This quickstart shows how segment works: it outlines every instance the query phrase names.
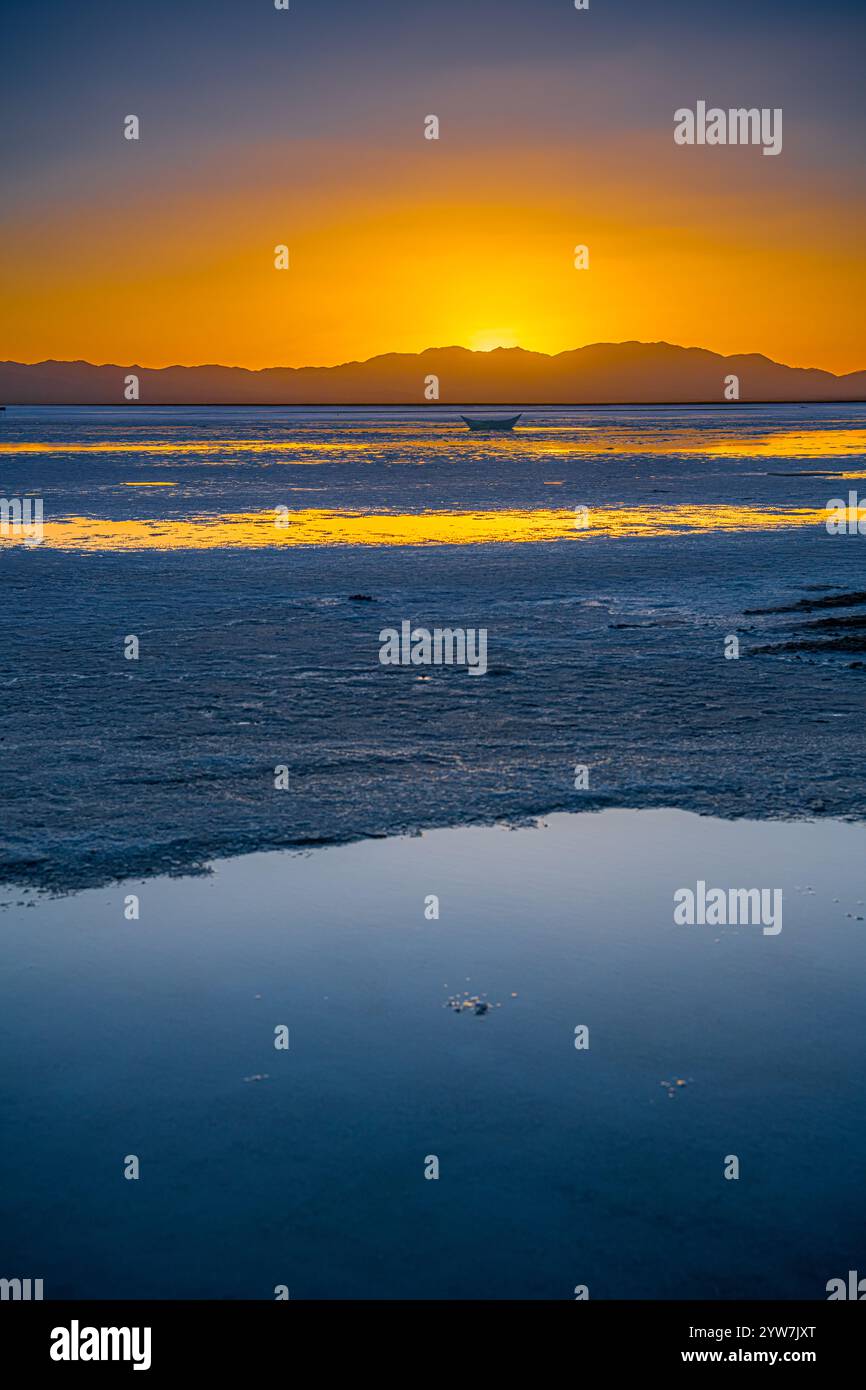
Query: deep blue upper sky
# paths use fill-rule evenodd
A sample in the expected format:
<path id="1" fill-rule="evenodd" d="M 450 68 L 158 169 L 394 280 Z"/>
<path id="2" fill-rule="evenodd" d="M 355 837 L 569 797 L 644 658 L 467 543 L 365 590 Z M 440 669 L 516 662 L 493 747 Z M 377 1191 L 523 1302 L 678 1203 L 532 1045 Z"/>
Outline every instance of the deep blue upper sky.
<path id="1" fill-rule="evenodd" d="M 433 100 L 440 73 L 574 58 L 576 84 L 586 66 L 623 59 L 624 83 L 616 97 L 628 104 L 634 63 L 640 56 L 659 79 L 672 78 L 686 97 L 704 96 L 725 105 L 730 98 L 761 106 L 799 99 L 806 108 L 843 125 L 838 138 L 846 142 L 853 122 L 860 138 L 866 116 L 866 84 L 861 80 L 866 37 L 866 6 L 862 0 L 723 0 L 590 0 L 591 15 L 576 15 L 569 0 L 291 0 L 290 12 L 275 16 L 271 0 L 76 0 L 2 1 L 4 77 L 1 99 L 6 171 L 75 147 L 84 137 L 81 116 L 107 105 L 132 110 L 156 104 L 181 127 L 217 133 L 227 127 L 259 129 L 264 122 L 323 123 L 351 119 L 354 100 L 364 111 L 370 103 L 370 82 L 412 84 Z"/>

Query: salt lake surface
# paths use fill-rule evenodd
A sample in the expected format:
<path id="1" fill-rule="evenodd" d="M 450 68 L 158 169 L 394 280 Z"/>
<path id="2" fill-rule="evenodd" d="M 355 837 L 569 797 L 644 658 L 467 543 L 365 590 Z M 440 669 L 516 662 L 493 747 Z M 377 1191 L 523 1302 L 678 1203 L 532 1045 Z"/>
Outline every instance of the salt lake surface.
<path id="1" fill-rule="evenodd" d="M 0 1006 L 7 1138 L 0 1153 L 2 1270 L 45 1280 L 46 1296 L 271 1298 L 280 1283 L 295 1297 L 568 1298 L 584 1283 L 593 1297 L 813 1297 L 863 1259 L 863 1086 L 865 537 L 829 535 L 824 511 L 866 474 L 864 406 L 534 411 L 511 438 L 472 437 L 448 412 L 8 410 L 0 423 L 0 496 L 43 499 L 43 544 L 1 537 Z M 784 930 L 675 926 L 672 894 L 697 882 L 783 889 Z M 419 625 L 487 628 L 489 671 L 381 666 L 379 632 L 407 619 Z M 454 1010 L 447 1001 L 477 996 L 491 1008 Z M 140 1181 L 123 1180 L 127 1154 L 141 1158 Z M 426 1156 L 439 1156 L 440 1180 L 424 1180 Z M 741 1160 L 739 1181 L 722 1178 L 729 1154 Z M 288 1052 L 272 1045 L 279 1024 L 291 1030 Z M 440 897 L 439 920 L 424 917 L 427 895 Z M 579 1024 L 590 1027 L 590 1048 L 574 1049 Z M 288 791 L 274 788 L 275 766 L 289 769 Z M 124 659 L 128 635 L 139 637 L 139 660 Z"/>
<path id="2" fill-rule="evenodd" d="M 861 486 L 866 448 L 866 407 L 850 406 L 531 411 L 514 437 L 471 436 L 458 420 L 416 412 L 10 409 L 0 425 L 0 494 L 42 496 L 46 537 L 39 547 L 0 541 L 0 579 L 5 599 L 0 667 L 3 809 L 0 879 L 64 889 L 134 873 L 182 870 L 234 853 L 609 805 L 674 806 L 721 815 L 864 815 L 866 792 L 861 753 L 866 641 L 864 536 L 827 534 L 826 504 Z M 487 628 L 489 673 L 482 680 L 455 666 L 421 670 L 379 664 L 379 633 L 406 620 L 423 627 Z M 274 767 L 289 768 L 291 795 L 274 791 Z M 591 766 L 590 787 L 575 791 L 576 764 Z M 124 659 L 126 636 L 139 637 L 139 660 Z M 729 634 L 740 641 L 741 659 L 724 659 Z M 589 527 L 575 528 L 575 510 L 585 506 Z"/>

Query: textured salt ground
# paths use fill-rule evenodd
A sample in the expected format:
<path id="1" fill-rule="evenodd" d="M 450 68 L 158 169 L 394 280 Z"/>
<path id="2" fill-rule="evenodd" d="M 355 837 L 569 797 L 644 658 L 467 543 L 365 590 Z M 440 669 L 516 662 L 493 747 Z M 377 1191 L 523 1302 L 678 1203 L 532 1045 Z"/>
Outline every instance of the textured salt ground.
<path id="1" fill-rule="evenodd" d="M 866 596 L 863 592 L 838 593 L 801 599 L 797 604 L 764 611 L 767 616 L 774 615 L 779 619 L 779 626 L 792 632 L 788 640 L 769 644 L 755 648 L 756 653 L 809 652 L 817 655 L 835 653 L 866 653 Z M 835 616 L 825 617 L 813 616 L 832 609 Z"/>
<path id="2" fill-rule="evenodd" d="M 0 553 L 3 593 L 0 880 L 60 891 L 131 875 L 195 870 L 213 859 L 264 848 L 325 844 L 452 824 L 523 820 L 558 809 L 671 806 L 726 816 L 863 816 L 866 811 L 862 732 L 866 693 L 862 638 L 865 538 L 832 536 L 817 527 L 781 532 L 726 533 L 518 545 L 408 547 L 88 554 L 5 547 Z M 539 462 L 529 441 L 505 455 L 481 441 L 423 445 L 417 425 L 308 420 L 292 437 L 329 442 L 323 463 L 292 462 L 288 424 L 258 412 L 180 412 L 178 417 L 36 411 L 5 422 L 3 438 L 49 438 L 59 453 L 1 459 L 5 492 L 42 487 L 48 510 L 181 517 L 273 505 L 275 500 L 384 509 L 548 506 L 552 476 L 567 504 L 650 506 L 654 501 L 815 508 L 846 487 L 814 476 L 815 458 L 791 460 L 792 477 L 770 471 L 767 458 L 559 455 Z M 387 669 L 378 664 L 379 631 L 407 620 L 430 627 L 487 627 L 490 670 L 482 679 L 457 669 Z M 159 466 L 135 453 L 62 456 L 64 440 L 229 435 L 272 438 L 272 452 L 232 457 L 230 440 L 216 461 L 166 457 Z M 583 412 L 545 418 L 551 438 L 567 441 L 589 428 L 640 427 L 648 439 L 679 422 L 718 433 L 720 412 Z M 863 425 L 866 410 L 855 407 L 765 409 L 738 415 L 736 428 L 767 431 Z M 179 493 L 122 486 L 161 469 L 184 483 Z M 138 634 L 142 658 L 123 660 L 123 637 Z M 344 439 L 371 446 L 357 458 L 334 453 Z M 740 636 L 741 660 L 723 659 L 727 634 Z M 290 791 L 274 790 L 275 766 L 290 768 Z M 589 789 L 574 789 L 574 765 L 590 766 Z M 859 466 L 849 457 L 826 461 L 840 471 Z"/>
<path id="3" fill-rule="evenodd" d="M 6 593 L 16 617 L 3 652 L 3 827 L 0 878 L 63 890 L 137 873 L 187 871 L 213 858 L 260 848 L 323 843 L 469 821 L 518 820 L 558 809 L 667 805 L 732 816 L 864 815 L 866 803 L 862 737 L 866 674 L 858 654 L 838 651 L 838 639 L 790 639 L 791 614 L 744 615 L 744 610 L 798 601 L 804 591 L 853 591 L 862 566 L 857 545 L 809 533 L 523 547 L 321 552 L 257 555 L 254 562 L 234 554 L 75 557 L 47 552 L 6 563 Z M 429 626 L 487 626 L 490 670 L 483 679 L 452 669 L 382 668 L 377 633 L 405 617 Z M 123 661 L 122 640 L 131 631 L 141 638 L 140 662 Z M 724 638 L 739 632 L 741 660 L 724 660 Z M 590 766 L 589 790 L 574 791 L 574 765 Z M 273 789 L 276 765 L 291 769 L 288 792 Z M 358 591 L 372 594 L 372 603 L 349 601 Z"/>

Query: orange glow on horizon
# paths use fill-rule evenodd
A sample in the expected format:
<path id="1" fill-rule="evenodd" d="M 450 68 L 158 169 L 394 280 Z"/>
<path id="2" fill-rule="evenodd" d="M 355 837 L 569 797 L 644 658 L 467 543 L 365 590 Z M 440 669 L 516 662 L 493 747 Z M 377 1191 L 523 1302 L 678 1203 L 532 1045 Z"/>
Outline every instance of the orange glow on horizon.
<path id="1" fill-rule="evenodd" d="M 618 147 L 616 173 L 602 149 L 437 149 L 434 178 L 429 160 L 393 151 L 358 167 L 354 150 L 326 143 L 289 152 L 264 146 L 234 168 L 230 190 L 221 167 L 167 172 L 159 201 L 133 185 L 112 196 L 110 218 L 99 198 L 64 206 L 63 256 L 57 254 L 55 222 L 35 215 L 12 222 L 5 236 L 4 355 L 31 363 L 49 358 L 157 367 L 216 363 L 249 367 L 336 365 L 384 354 L 455 345 L 482 351 L 510 345 L 553 355 L 591 342 L 664 341 L 726 354 L 759 352 L 793 366 L 817 366 L 836 372 L 866 369 L 866 285 L 861 272 L 864 211 L 775 178 L 772 187 L 719 189 L 711 169 L 703 186 L 686 188 L 670 147 L 650 165 L 639 138 Z M 290 249 L 290 269 L 274 269 L 274 246 L 285 243 Z M 573 266 L 577 243 L 590 247 L 589 270 Z"/>

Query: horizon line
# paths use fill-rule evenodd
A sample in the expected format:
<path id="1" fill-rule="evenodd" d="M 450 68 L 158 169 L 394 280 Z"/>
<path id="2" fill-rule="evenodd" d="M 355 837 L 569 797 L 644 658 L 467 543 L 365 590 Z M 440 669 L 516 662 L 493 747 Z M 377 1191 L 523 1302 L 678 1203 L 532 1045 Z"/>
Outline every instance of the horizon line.
<path id="1" fill-rule="evenodd" d="M 0 410 L 88 409 L 153 410 L 194 409 L 261 410 L 414 410 L 449 409 L 458 411 L 478 408 L 502 410 L 508 407 L 521 406 L 523 412 L 547 410 L 643 409 L 678 408 L 688 409 L 716 407 L 726 410 L 773 405 L 810 407 L 817 406 L 866 404 L 864 397 L 826 397 L 818 398 L 782 397 L 726 401 L 707 399 L 564 401 L 522 402 L 518 399 L 502 401 L 468 401 L 415 403 L 403 401 L 295 401 L 279 402 L 241 401 L 180 401 L 130 402 L 104 401 L 23 403 L 11 401 L 0 403 Z"/>

